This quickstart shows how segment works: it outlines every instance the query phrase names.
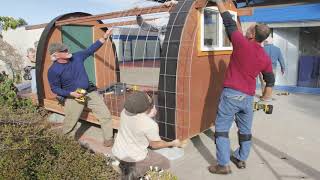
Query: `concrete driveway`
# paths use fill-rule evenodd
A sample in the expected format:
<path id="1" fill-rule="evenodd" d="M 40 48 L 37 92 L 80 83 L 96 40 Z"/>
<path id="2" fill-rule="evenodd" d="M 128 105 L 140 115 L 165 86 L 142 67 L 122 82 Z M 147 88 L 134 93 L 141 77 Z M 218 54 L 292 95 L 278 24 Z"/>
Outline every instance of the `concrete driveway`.
<path id="1" fill-rule="evenodd" d="M 232 164 L 233 174 L 224 176 L 211 174 L 207 171 L 207 167 L 211 164 L 216 163 L 215 148 L 212 130 L 208 130 L 198 136 L 192 138 L 184 150 L 184 156 L 171 162 L 171 171 L 182 180 L 209 180 L 213 179 L 232 180 L 288 180 L 307 179 L 320 180 L 320 96 L 312 95 L 292 94 L 288 96 L 273 96 L 277 100 L 273 101 L 274 111 L 272 115 L 268 115 L 261 111 L 256 112 L 254 118 L 253 137 L 253 147 L 249 158 L 247 162 L 247 169 L 239 170 Z M 94 126 L 88 122 L 79 122 L 75 133 L 80 141 L 88 143 L 94 151 L 106 154 L 110 154 L 111 150 L 102 146 L 102 133 L 99 126 Z M 237 128 L 233 125 L 230 135 L 233 150 L 238 146 L 237 135 Z"/>

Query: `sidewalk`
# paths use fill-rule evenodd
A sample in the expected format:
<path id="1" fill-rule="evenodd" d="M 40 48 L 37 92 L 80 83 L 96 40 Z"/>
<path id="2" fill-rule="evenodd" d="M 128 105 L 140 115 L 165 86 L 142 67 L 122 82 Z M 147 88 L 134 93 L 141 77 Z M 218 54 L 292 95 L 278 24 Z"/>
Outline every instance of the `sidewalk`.
<path id="1" fill-rule="evenodd" d="M 172 162 L 172 170 L 180 179 L 187 180 L 193 180 L 197 179 L 206 180 L 212 179 L 235 180 L 264 180 L 307 179 L 312 179 L 316 180 L 320 179 L 320 157 L 319 153 L 320 145 L 320 96 L 306 95 L 293 95 L 286 96 L 274 96 L 274 113 L 271 115 L 267 115 L 260 111 L 255 113 L 253 132 L 254 137 L 253 140 L 254 144 L 247 164 L 247 169 L 239 170 L 232 164 L 233 174 L 225 176 L 210 174 L 206 168 L 211 164 L 216 162 L 215 149 L 215 145 L 213 139 L 213 132 L 209 130 L 199 136 L 193 138 L 190 143 L 185 149 L 185 157 Z M 236 127 L 233 127 L 230 136 L 233 151 L 238 146 L 237 133 Z"/>
<path id="2" fill-rule="evenodd" d="M 261 111 L 255 112 L 253 132 L 253 147 L 247 165 L 247 169 L 239 170 L 232 164 L 232 174 L 226 176 L 210 174 L 207 170 L 208 165 L 216 162 L 215 151 L 215 146 L 213 138 L 213 132 L 209 130 L 193 138 L 185 148 L 184 157 L 171 162 L 171 171 L 182 180 L 209 180 L 213 179 L 234 180 L 271 180 L 312 179 L 316 180 L 320 179 L 320 157 L 319 153 L 320 145 L 320 96 L 308 95 L 298 95 L 292 94 L 288 96 L 274 96 L 274 111 L 272 115 L 267 115 Z M 79 122 L 77 134 L 81 141 L 89 143 L 91 148 L 98 152 L 106 154 L 111 153 L 110 148 L 106 148 L 102 146 L 102 135 L 99 127 L 82 121 L 81 128 Z M 230 135 L 233 150 L 238 146 L 237 133 L 237 129 L 233 125 Z"/>

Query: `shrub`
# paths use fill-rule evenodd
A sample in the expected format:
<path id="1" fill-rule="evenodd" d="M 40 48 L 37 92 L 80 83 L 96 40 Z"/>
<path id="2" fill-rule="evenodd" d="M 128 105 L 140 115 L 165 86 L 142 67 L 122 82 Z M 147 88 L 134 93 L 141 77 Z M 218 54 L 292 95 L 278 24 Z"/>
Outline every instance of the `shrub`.
<path id="1" fill-rule="evenodd" d="M 35 108 L 32 104 L 32 102 L 30 99 L 26 99 L 20 98 L 17 94 L 17 90 L 15 86 L 14 87 L 14 82 L 13 80 L 8 78 L 8 76 L 4 73 L 0 73 L 0 105 L 4 106 L 10 109 L 21 109 L 35 110 Z"/>
<path id="2" fill-rule="evenodd" d="M 86 150 L 82 149 L 78 143 L 72 139 L 64 136 L 59 135 L 49 130 L 50 126 L 44 121 L 38 121 L 41 119 L 41 115 L 34 113 L 24 114 L 25 120 L 20 119 L 16 121 L 14 119 L 20 116 L 13 112 L 10 113 L 8 109 L 0 107 L 0 175 L 0 179 L 118 179 L 118 174 L 111 168 L 113 167 L 107 165 L 107 160 L 104 156 L 92 154 Z M 7 116 L 6 120 L 2 119 Z"/>
<path id="3" fill-rule="evenodd" d="M 22 99 L 18 97 L 12 81 L 5 77 L 0 75 L 0 91 L 1 95 L 0 100 L 0 179 L 90 179 L 118 179 L 118 175 L 108 163 L 109 159 L 101 155 L 93 154 L 82 148 L 77 142 L 70 138 L 55 133 L 50 130 L 50 125 L 45 121 L 47 112 L 40 108 L 34 107 L 29 99 Z"/>
<path id="4" fill-rule="evenodd" d="M 177 176 L 173 175 L 173 174 L 166 170 L 163 170 L 155 168 L 150 167 L 150 169 L 146 174 L 144 177 L 144 180 L 178 180 Z"/>

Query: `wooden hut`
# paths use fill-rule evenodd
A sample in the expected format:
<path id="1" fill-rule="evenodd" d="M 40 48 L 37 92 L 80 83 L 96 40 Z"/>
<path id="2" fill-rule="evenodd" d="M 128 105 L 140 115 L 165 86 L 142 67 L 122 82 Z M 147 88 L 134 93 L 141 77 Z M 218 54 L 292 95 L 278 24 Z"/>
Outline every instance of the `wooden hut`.
<path id="1" fill-rule="evenodd" d="M 160 48 L 158 43 L 152 45 L 154 49 L 154 57 L 149 53 L 147 58 L 144 52 L 138 61 L 126 59 L 126 53 L 135 51 L 136 49 L 129 50 L 124 46 L 115 46 L 116 38 L 122 37 L 122 45 L 127 45 L 132 35 L 119 34 L 119 36 L 114 35 L 96 52 L 94 56 L 87 59 L 85 66 L 91 82 L 95 83 L 98 88 L 105 89 L 116 83 L 126 82 L 126 92 L 118 93 L 103 93 L 105 101 L 113 115 L 113 122 L 114 128 L 118 127 L 120 113 L 123 107 L 123 102 L 132 89 L 148 91 L 154 96 L 158 110 L 156 120 L 159 124 L 161 136 L 165 139 L 173 139 L 177 138 L 184 139 L 189 138 L 209 128 L 215 120 L 219 96 L 222 89 L 223 78 L 228 64 L 232 48 L 223 28 L 222 20 L 215 5 L 203 0 L 179 0 L 178 4 L 170 7 L 160 6 L 134 9 L 97 15 L 92 15 L 78 12 L 62 15 L 48 23 L 39 41 L 36 66 L 38 97 L 39 103 L 51 111 L 63 114 L 63 106 L 59 105 L 50 89 L 47 77 L 48 69 L 52 63 L 47 50 L 49 44 L 55 42 L 62 42 L 68 45 L 72 52 L 85 48 L 103 35 L 105 28 L 116 27 L 126 27 L 133 30 L 132 25 L 136 24 L 135 16 L 139 14 L 143 16 L 150 14 L 168 13 L 168 20 L 166 28 L 164 41 Z M 251 9 L 237 9 L 231 0 L 226 2 L 226 6 L 232 13 L 237 20 L 239 16 L 251 14 Z M 151 46 L 148 42 L 152 40 L 148 31 L 144 42 L 131 40 L 130 47 Z M 99 123 L 91 113 L 89 108 L 85 110 L 80 118 L 90 122 Z M 156 82 L 145 83 L 149 77 L 156 78 Z"/>

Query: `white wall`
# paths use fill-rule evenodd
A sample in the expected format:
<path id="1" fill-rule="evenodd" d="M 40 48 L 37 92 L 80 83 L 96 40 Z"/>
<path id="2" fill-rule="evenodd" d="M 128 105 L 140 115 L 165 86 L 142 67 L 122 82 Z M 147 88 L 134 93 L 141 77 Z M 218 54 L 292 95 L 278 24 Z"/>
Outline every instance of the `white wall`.
<path id="1" fill-rule="evenodd" d="M 43 33 L 44 28 L 31 30 L 25 30 L 25 28 L 23 27 L 21 27 L 14 30 L 10 29 L 8 31 L 4 31 L 2 32 L 3 38 L 3 40 L 10 44 L 11 45 L 17 50 L 19 54 L 21 54 L 24 59 L 25 65 L 26 65 L 30 64 L 30 60 L 27 57 L 27 49 L 30 48 L 35 48 L 34 42 L 39 41 L 42 31 Z"/>

